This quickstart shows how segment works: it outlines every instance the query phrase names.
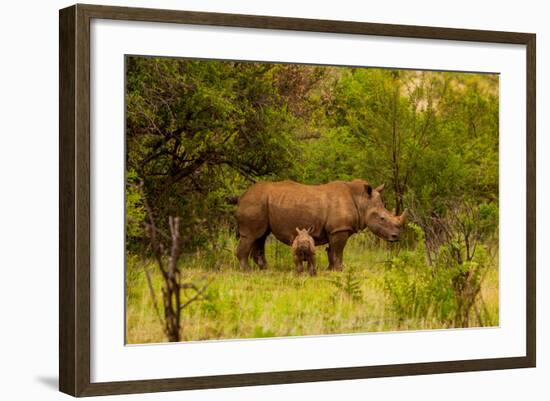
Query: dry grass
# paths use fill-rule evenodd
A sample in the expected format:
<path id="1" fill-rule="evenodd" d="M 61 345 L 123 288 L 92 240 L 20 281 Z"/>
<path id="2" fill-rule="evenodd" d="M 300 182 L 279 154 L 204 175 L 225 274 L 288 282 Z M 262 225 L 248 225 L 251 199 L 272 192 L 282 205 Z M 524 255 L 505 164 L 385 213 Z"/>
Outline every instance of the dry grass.
<path id="1" fill-rule="evenodd" d="M 288 247 L 271 241 L 267 244 L 269 269 L 243 272 L 238 269 L 230 253 L 218 255 L 214 264 L 205 257 L 189 257 L 182 261 L 181 269 L 186 280 L 198 282 L 212 279 L 206 300 L 192 305 L 183 311 L 181 339 L 194 340 L 353 333 L 448 328 L 431 315 L 413 319 L 406 319 L 395 314 L 384 288 L 385 261 L 391 256 L 389 248 L 370 243 L 369 237 L 356 236 L 347 247 L 345 255 L 346 267 L 344 273 L 326 271 L 326 257 L 322 248 L 318 248 L 320 269 L 317 276 L 297 275 L 292 269 L 293 264 Z M 155 314 L 143 267 L 132 258 L 128 258 L 126 274 L 127 288 L 127 343 L 146 343 L 166 341 L 160 322 Z M 491 323 L 498 322 L 498 269 L 494 266 L 483 281 L 482 296 Z M 151 271 L 159 305 L 161 280 L 152 262 L 146 266 Z"/>

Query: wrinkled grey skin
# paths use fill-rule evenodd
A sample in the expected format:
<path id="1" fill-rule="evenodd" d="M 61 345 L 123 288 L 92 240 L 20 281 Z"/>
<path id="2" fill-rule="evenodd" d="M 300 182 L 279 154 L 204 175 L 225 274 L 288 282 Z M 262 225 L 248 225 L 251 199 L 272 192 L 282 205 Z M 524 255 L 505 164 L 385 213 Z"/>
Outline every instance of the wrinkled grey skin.
<path id="1" fill-rule="evenodd" d="M 304 185 L 292 181 L 270 182 L 260 182 L 252 185 L 238 201 L 237 217 L 239 241 L 236 253 L 242 269 L 250 269 L 248 259 L 250 255 L 260 268 L 265 268 L 266 264 L 264 247 L 267 236 L 271 233 L 280 241 L 288 245 L 294 240 L 296 227 L 313 227 L 312 236 L 316 245 L 328 244 L 329 269 L 341 270 L 343 250 L 349 237 L 355 233 L 368 228 L 376 235 L 390 242 L 397 241 L 406 218 L 406 211 L 400 216 L 395 216 L 386 210 L 380 197 L 385 185 L 373 188 L 366 181 L 357 179 L 350 182 L 336 181 L 320 185 Z"/>
<path id="2" fill-rule="evenodd" d="M 304 267 L 304 263 L 307 263 L 310 276 L 316 275 L 315 248 L 315 243 L 310 234 L 313 230 L 312 228 L 306 229 L 299 229 L 297 226 L 296 230 L 297 234 L 291 246 L 297 274 L 303 273 Z"/>

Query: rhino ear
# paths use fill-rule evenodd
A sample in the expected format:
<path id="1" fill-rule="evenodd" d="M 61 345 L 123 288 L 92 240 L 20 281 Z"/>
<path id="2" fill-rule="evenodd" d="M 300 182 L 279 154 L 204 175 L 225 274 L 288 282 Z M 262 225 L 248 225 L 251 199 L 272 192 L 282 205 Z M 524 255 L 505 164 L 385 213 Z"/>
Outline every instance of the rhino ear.
<path id="1" fill-rule="evenodd" d="M 370 184 L 365 184 L 365 190 L 369 198 L 370 197 L 371 197 L 373 189 Z"/>
<path id="2" fill-rule="evenodd" d="M 296 228 L 296 232 L 299 233 L 300 233 L 300 230 L 297 226 Z"/>
<path id="3" fill-rule="evenodd" d="M 307 230 L 308 234 L 310 234 L 314 231 L 314 227 L 312 226 L 310 226 Z"/>
<path id="4" fill-rule="evenodd" d="M 385 184 L 384 183 L 382 184 L 375 189 L 377 192 L 382 193 L 385 187 Z"/>

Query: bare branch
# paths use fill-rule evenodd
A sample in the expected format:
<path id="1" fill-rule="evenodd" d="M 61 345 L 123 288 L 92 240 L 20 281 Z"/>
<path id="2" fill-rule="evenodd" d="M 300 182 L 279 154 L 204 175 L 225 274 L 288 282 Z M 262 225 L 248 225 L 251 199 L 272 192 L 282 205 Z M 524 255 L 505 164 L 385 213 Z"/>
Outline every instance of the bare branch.
<path id="1" fill-rule="evenodd" d="M 211 282 L 210 280 L 209 282 L 204 285 L 199 289 L 197 291 L 197 287 L 193 285 L 193 287 L 196 291 L 195 295 L 188 299 L 184 304 L 180 306 L 180 310 L 185 308 L 191 304 L 192 303 L 199 300 L 203 299 L 202 296 L 204 293 L 208 288 Z"/>

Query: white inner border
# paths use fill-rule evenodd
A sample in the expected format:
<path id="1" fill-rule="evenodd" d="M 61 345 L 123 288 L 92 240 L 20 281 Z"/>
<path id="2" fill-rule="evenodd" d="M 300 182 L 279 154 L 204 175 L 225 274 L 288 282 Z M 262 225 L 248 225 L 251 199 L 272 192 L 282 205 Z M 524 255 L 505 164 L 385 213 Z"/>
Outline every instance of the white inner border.
<path id="1" fill-rule="evenodd" d="M 232 28 L 201 27 L 188 25 L 101 20 L 91 20 L 91 349 L 91 381 L 98 382 L 324 368 L 520 356 L 525 356 L 525 295 L 526 135 L 526 55 L 524 46 L 429 40 L 422 40 Z M 131 346 L 124 346 L 124 54 L 133 54 L 247 60 L 471 71 L 500 73 L 500 322 L 499 328 L 380 333 L 246 340 L 234 340 Z"/>

